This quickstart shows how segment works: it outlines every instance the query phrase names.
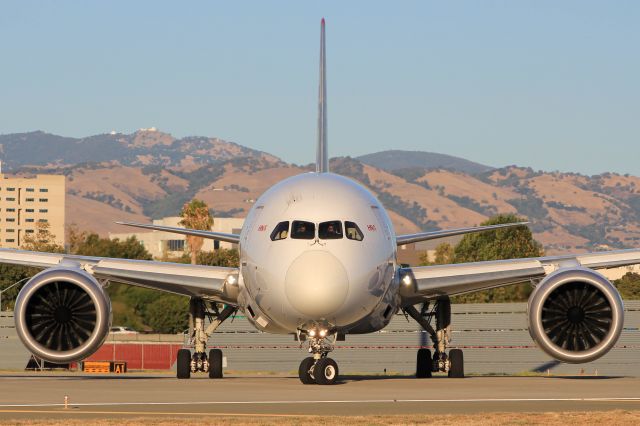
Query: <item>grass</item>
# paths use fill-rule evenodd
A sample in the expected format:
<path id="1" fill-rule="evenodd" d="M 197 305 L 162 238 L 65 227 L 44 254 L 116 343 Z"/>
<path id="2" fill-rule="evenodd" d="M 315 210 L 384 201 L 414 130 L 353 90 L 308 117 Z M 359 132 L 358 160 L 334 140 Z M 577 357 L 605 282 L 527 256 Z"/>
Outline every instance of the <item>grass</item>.
<path id="1" fill-rule="evenodd" d="M 308 425 L 311 421 L 315 425 L 371 425 L 432 425 L 436 423 L 440 425 L 541 425 L 550 426 L 571 424 L 590 425 L 640 425 L 640 411 L 617 411 L 583 412 L 510 413 L 491 413 L 436 415 L 431 414 L 374 416 L 319 416 L 275 415 L 238 417 L 226 416 L 219 416 L 214 419 L 207 417 L 150 417 L 93 419 L 25 420 L 20 419 L 0 421 L 0 424 L 22 425 L 27 426 L 42 425 L 51 426 L 55 425 L 78 426 L 89 424 L 109 426 L 116 425 L 134 426 L 151 424 L 156 425 L 224 425 L 235 426 L 239 424 L 248 425 L 275 425 L 279 426 L 296 425 Z"/>

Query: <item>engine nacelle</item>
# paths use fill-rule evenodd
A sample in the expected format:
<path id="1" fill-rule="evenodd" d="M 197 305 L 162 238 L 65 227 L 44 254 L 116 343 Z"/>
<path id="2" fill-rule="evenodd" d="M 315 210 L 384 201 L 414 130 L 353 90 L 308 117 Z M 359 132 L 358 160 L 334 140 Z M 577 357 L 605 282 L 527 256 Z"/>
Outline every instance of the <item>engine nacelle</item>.
<path id="1" fill-rule="evenodd" d="M 43 271 L 31 278 L 18 294 L 15 307 L 15 323 L 18 336 L 30 352 L 43 359 L 55 363 L 64 363 L 76 361 L 86 358 L 97 350 L 107 337 L 111 323 L 111 305 L 110 300 L 94 277 L 80 269 L 62 268 L 54 268 Z"/>
<path id="2" fill-rule="evenodd" d="M 558 360 L 570 363 L 583 363 L 592 361 L 606 354 L 616 343 L 622 331 L 624 313 L 622 300 L 616 288 L 600 273 L 586 268 L 568 268 L 559 270 L 549 275 L 535 288 L 528 301 L 528 310 L 529 332 L 534 341 L 548 354 Z"/>

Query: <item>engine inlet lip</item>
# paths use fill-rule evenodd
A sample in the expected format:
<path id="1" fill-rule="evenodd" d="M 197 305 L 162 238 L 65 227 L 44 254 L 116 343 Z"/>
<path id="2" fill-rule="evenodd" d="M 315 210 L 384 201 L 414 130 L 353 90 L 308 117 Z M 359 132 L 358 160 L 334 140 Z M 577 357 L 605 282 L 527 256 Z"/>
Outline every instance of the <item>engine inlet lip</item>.
<path id="1" fill-rule="evenodd" d="M 103 291 L 93 276 L 80 269 L 57 268 L 52 268 L 43 271 L 31 278 L 19 293 L 16 301 L 15 312 L 16 331 L 21 341 L 34 355 L 45 360 L 56 363 L 65 363 L 79 360 L 88 356 L 99 348 L 108 334 L 110 323 L 110 303 L 107 296 L 100 298 L 96 295 Z M 79 347 L 66 351 L 56 351 L 48 348 L 38 342 L 27 327 L 26 308 L 30 300 L 39 289 L 57 281 L 65 281 L 78 287 L 89 295 L 96 310 L 96 323 L 89 337 Z"/>
<path id="2" fill-rule="evenodd" d="M 544 351 L 558 360 L 570 363 L 580 363 L 592 361 L 605 354 L 616 343 L 623 326 L 623 303 L 616 289 L 607 279 L 597 272 L 586 268 L 574 268 L 565 270 L 559 270 L 549 275 L 546 279 L 551 280 L 551 285 L 535 288 L 530 305 L 534 307 L 529 313 L 529 319 L 532 333 L 530 333 Z M 564 285 L 573 282 L 579 282 L 587 284 L 596 288 L 602 292 L 610 305 L 612 312 L 611 326 L 602 341 L 593 347 L 581 352 L 570 351 L 556 345 L 545 332 L 542 323 L 542 310 L 544 303 L 552 292 Z"/>

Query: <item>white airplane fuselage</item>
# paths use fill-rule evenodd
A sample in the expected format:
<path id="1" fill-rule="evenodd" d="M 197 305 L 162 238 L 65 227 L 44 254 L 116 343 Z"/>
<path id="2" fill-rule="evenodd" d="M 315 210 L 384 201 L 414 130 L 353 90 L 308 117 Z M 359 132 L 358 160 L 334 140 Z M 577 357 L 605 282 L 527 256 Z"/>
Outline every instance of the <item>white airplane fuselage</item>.
<path id="1" fill-rule="evenodd" d="M 391 222 L 384 208 L 371 192 L 351 179 L 331 173 L 306 173 L 289 178 L 273 186 L 258 199 L 248 215 L 240 237 L 240 254 L 239 305 L 251 322 L 259 329 L 273 333 L 294 333 L 298 330 L 323 329 L 333 332 L 364 333 L 378 330 L 387 325 L 399 305 L 395 236 Z M 307 231 L 306 238 L 295 238 L 294 221 L 304 221 L 315 225 L 313 236 Z M 323 239 L 319 228 L 327 229 L 326 222 L 339 221 L 336 225 L 343 228 L 335 239 Z M 275 240 L 272 234 L 281 222 L 288 222 L 287 232 L 278 234 Z"/>

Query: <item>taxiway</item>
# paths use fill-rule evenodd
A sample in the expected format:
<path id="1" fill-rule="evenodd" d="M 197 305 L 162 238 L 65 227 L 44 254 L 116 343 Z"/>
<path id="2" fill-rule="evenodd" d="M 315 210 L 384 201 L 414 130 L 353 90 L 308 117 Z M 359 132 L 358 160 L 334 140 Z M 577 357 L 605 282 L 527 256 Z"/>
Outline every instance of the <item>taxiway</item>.
<path id="1" fill-rule="evenodd" d="M 197 376 L 189 380 L 179 380 L 167 375 L 129 374 L 122 376 L 109 376 L 78 374 L 6 374 L 0 375 L 0 419 L 18 418 L 105 417 L 124 416 L 195 416 L 220 414 L 246 416 L 267 415 L 271 416 L 302 415 L 367 415 L 504 412 L 627 410 L 640 410 L 640 378 L 619 377 L 470 377 L 463 379 L 449 379 L 445 377 L 426 379 L 392 376 L 346 376 L 335 386 L 302 385 L 296 377 L 265 377 L 229 376 L 219 381 Z M 64 396 L 68 396 L 68 408 L 64 406 Z"/>

